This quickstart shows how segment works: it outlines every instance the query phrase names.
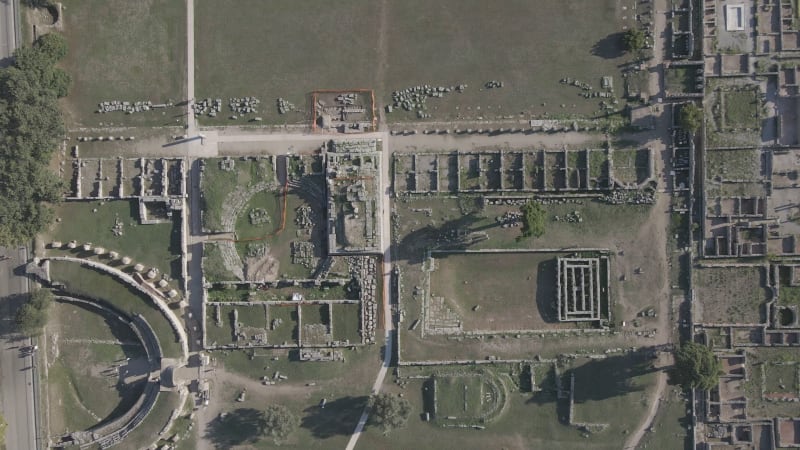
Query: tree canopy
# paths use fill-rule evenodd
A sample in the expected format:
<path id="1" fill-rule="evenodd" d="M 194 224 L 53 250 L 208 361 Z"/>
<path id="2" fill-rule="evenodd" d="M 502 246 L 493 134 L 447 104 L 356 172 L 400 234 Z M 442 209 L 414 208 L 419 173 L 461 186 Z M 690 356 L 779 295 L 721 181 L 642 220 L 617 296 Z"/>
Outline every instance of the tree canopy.
<path id="1" fill-rule="evenodd" d="M 646 43 L 646 38 L 645 34 L 641 29 L 635 28 L 631 28 L 624 33 L 623 38 L 623 44 L 626 50 L 631 52 L 635 52 L 641 50 L 645 47 Z"/>
<path id="2" fill-rule="evenodd" d="M 681 108 L 679 119 L 680 126 L 691 133 L 696 133 L 702 125 L 703 121 L 703 110 L 694 103 L 684 104 Z"/>
<path id="3" fill-rule="evenodd" d="M 53 299 L 53 295 L 49 290 L 39 289 L 32 294 L 28 302 L 24 303 L 17 311 L 15 321 L 17 325 L 18 331 L 26 335 L 33 336 L 40 334 L 47 321 L 49 309 Z"/>
<path id="4" fill-rule="evenodd" d="M 9 245 L 28 240 L 51 223 L 53 215 L 46 204 L 58 201 L 61 197 L 62 183 L 48 168 L 50 158 L 65 130 L 57 99 L 66 95 L 70 82 L 70 75 L 54 65 L 67 54 L 67 45 L 61 34 L 51 33 L 39 37 L 32 46 L 21 47 L 14 52 L 14 65 L 0 70 L 0 245 Z"/>
<path id="5" fill-rule="evenodd" d="M 264 433 L 269 437 L 271 437 L 276 444 L 283 442 L 297 428 L 299 421 L 297 417 L 286 407 L 282 405 L 269 405 L 266 409 L 264 415 L 264 420 L 265 424 Z"/>
<path id="6" fill-rule="evenodd" d="M 546 213 L 543 207 L 538 203 L 530 200 L 528 203 L 522 206 L 521 211 L 523 214 L 522 221 L 523 225 L 521 229 L 522 237 L 539 237 L 543 235 L 545 231 L 545 219 Z"/>
<path id="7" fill-rule="evenodd" d="M 395 429 L 404 427 L 408 420 L 411 410 L 411 405 L 407 399 L 385 393 L 380 393 L 371 397 L 369 403 L 371 410 L 370 419 L 370 423 L 381 427 L 385 433 Z"/>
<path id="8" fill-rule="evenodd" d="M 705 390 L 710 390 L 718 384 L 720 375 L 722 374 L 722 366 L 720 361 L 713 353 L 709 347 L 690 341 L 684 343 L 675 353 L 675 363 L 674 374 L 677 382 L 687 389 L 697 388 Z"/>

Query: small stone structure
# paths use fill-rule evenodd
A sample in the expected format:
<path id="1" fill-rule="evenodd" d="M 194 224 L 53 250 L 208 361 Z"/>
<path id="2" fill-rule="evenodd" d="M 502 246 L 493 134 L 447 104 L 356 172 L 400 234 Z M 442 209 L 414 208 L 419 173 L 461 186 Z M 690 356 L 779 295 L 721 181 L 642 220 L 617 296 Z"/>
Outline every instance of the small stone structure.
<path id="1" fill-rule="evenodd" d="M 602 299 L 606 298 L 607 305 L 608 266 L 606 257 L 585 258 L 575 257 L 560 257 L 556 260 L 558 264 L 557 297 L 558 320 L 563 321 L 595 321 L 602 319 Z"/>

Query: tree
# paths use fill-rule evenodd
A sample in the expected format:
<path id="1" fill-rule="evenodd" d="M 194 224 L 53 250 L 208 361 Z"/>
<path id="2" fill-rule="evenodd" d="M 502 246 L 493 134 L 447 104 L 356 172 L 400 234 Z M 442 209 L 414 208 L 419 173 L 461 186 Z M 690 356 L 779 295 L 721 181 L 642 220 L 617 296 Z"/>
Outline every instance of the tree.
<path id="1" fill-rule="evenodd" d="M 635 28 L 631 28 L 624 33 L 623 38 L 623 43 L 626 50 L 632 52 L 636 52 L 641 50 L 645 47 L 646 41 L 646 37 L 644 33 L 641 29 Z"/>
<path id="2" fill-rule="evenodd" d="M 718 385 L 720 375 L 722 374 L 722 367 L 721 363 L 712 352 L 710 348 L 704 345 L 690 341 L 683 343 L 675 353 L 675 367 L 673 372 L 677 382 L 682 385 L 685 389 L 691 389 L 696 388 L 705 390 L 709 390 Z"/>
<path id="3" fill-rule="evenodd" d="M 539 237 L 543 235 L 545 230 L 545 218 L 546 212 L 538 202 L 530 201 L 521 207 L 521 211 L 523 214 L 522 220 L 523 224 L 521 231 L 522 233 L 522 237 Z"/>
<path id="4" fill-rule="evenodd" d="M 14 65 L 0 70 L 0 150 L 0 245 L 10 245 L 31 239 L 36 234 L 49 226 L 54 218 L 48 204 L 60 200 L 63 188 L 62 182 L 48 168 L 51 155 L 66 132 L 57 99 L 66 95 L 71 80 L 68 74 L 54 64 L 66 55 L 66 42 L 60 34 L 50 33 L 38 38 L 33 45 L 18 48 L 14 55 Z M 39 314 L 26 308 L 22 313 L 28 317 L 27 322 Z"/>
<path id="5" fill-rule="evenodd" d="M 394 429 L 404 427 L 408 420 L 411 410 L 411 406 L 409 401 L 403 398 L 385 393 L 380 393 L 371 397 L 369 402 L 369 406 L 371 410 L 370 419 L 370 423 L 381 427 L 386 434 Z"/>
<path id="6" fill-rule="evenodd" d="M 703 110 L 694 103 L 692 102 L 682 106 L 680 111 L 679 122 L 680 126 L 691 133 L 696 133 L 702 125 L 703 121 Z"/>
<path id="7" fill-rule="evenodd" d="M 52 303 L 53 297 L 52 293 L 48 290 L 41 289 L 34 292 L 28 302 L 24 303 L 17 311 L 15 319 L 18 329 L 22 333 L 31 336 L 39 335 L 47 321 L 49 308 Z"/>
<path id="8" fill-rule="evenodd" d="M 264 432 L 267 436 L 271 437 L 276 444 L 283 442 L 297 428 L 299 421 L 297 417 L 286 407 L 282 405 L 270 405 L 265 409 L 264 417 L 265 425 Z"/>

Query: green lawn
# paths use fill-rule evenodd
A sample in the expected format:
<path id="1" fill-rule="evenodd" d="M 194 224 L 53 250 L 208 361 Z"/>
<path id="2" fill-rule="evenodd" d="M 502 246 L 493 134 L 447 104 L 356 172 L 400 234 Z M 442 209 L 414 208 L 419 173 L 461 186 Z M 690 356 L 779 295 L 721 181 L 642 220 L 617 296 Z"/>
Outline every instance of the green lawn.
<path id="1" fill-rule="evenodd" d="M 51 410 L 51 416 L 49 432 L 55 435 L 69 431 L 84 430 L 98 423 L 96 419 L 82 406 L 80 396 L 70 376 L 70 369 L 65 366 L 62 359 L 57 359 L 48 368 L 48 379 L 47 377 L 49 402 Z"/>
<path id="2" fill-rule="evenodd" d="M 478 416 L 481 412 L 483 388 L 482 389 L 483 379 L 479 376 L 463 376 L 461 377 L 437 377 L 436 386 L 437 418 L 444 419 L 449 416 L 456 417 L 462 420 L 473 418 Z"/>
<path id="3" fill-rule="evenodd" d="M 208 305 L 206 312 L 205 333 L 207 346 L 222 346 L 233 342 L 233 332 L 231 319 L 228 314 L 230 311 L 221 307 L 220 314 L 221 323 L 219 327 L 215 320 L 217 305 Z"/>
<path id="4" fill-rule="evenodd" d="M 127 256 L 133 259 L 134 263 L 141 263 L 148 267 L 154 267 L 176 279 L 180 279 L 181 274 L 180 257 L 180 236 L 181 228 L 179 216 L 174 217 L 173 223 L 146 225 L 139 224 L 138 213 L 138 201 L 118 200 L 114 201 L 76 201 L 64 202 L 57 207 L 55 215 L 62 220 L 56 223 L 47 235 L 51 241 L 58 240 L 65 244 L 74 239 L 80 245 L 89 241 L 96 246 L 104 247 L 108 251 L 116 251 L 122 256 Z M 113 229 L 117 217 L 123 224 L 123 236 L 115 236 Z"/>
<path id="5" fill-rule="evenodd" d="M 271 343 L 278 345 L 285 343 L 289 345 L 296 344 L 298 327 L 297 316 L 297 310 L 295 305 L 277 306 L 279 305 L 270 305 L 268 309 L 269 321 L 268 328 L 269 326 L 268 338 Z M 281 323 L 276 327 L 273 328 L 276 319 L 280 319 Z"/>
<path id="6" fill-rule="evenodd" d="M 164 357 L 179 358 L 182 352 L 175 333 L 167 320 L 155 306 L 137 292 L 110 276 L 72 262 L 52 261 L 50 265 L 52 279 L 65 284 L 65 290 L 69 293 L 102 300 L 123 313 L 130 314 L 141 314 L 148 322 L 159 339 Z"/>
<path id="7" fill-rule="evenodd" d="M 331 304 L 332 312 L 333 339 L 341 341 L 347 340 L 351 343 L 357 343 L 361 342 L 360 331 L 360 312 L 361 306 L 358 304 Z"/>
<path id="8" fill-rule="evenodd" d="M 136 101 L 149 100 L 156 104 L 172 101 L 176 103 L 186 100 L 186 19 L 185 2 L 166 0 L 144 0 L 132 2 L 124 0 L 64 0 L 63 7 L 64 33 L 68 41 L 69 53 L 63 65 L 74 80 L 69 95 L 64 103 L 68 124 L 72 127 L 92 127 L 101 124 L 119 126 L 156 126 L 181 124 L 185 122 L 183 108 L 171 108 L 128 115 L 122 112 L 95 114 L 100 101 Z"/>

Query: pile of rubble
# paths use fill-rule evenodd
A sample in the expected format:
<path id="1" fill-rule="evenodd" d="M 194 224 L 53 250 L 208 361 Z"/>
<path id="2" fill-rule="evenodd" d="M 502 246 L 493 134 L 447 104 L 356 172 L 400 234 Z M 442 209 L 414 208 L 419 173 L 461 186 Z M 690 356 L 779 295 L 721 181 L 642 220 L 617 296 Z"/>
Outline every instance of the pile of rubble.
<path id="1" fill-rule="evenodd" d="M 353 278 L 360 288 L 360 298 L 362 306 L 362 336 L 365 343 L 375 343 L 375 331 L 377 315 L 376 282 L 377 266 L 375 257 L 360 257 L 352 256 L 347 258 L 350 274 Z"/>
<path id="2" fill-rule="evenodd" d="M 554 216 L 554 220 L 558 222 L 564 221 L 570 223 L 582 223 L 583 219 L 579 211 L 575 210 L 576 211 L 570 212 L 563 216 L 558 215 Z"/>
<path id="3" fill-rule="evenodd" d="M 313 242 L 303 241 L 292 241 L 290 244 L 290 251 L 293 264 L 299 264 L 309 269 L 313 268 L 315 246 Z"/>
<path id="4" fill-rule="evenodd" d="M 249 220 L 252 225 L 260 225 L 272 222 L 266 210 L 262 208 L 252 208 L 249 213 Z"/>
<path id="5" fill-rule="evenodd" d="M 224 158 L 226 159 L 222 159 L 219 163 L 220 170 L 225 171 L 233 171 L 235 167 L 235 162 L 233 159 L 229 158 Z"/>
<path id="6" fill-rule="evenodd" d="M 586 91 L 590 91 L 593 90 L 593 87 L 587 83 L 583 82 L 579 80 L 567 77 L 559 80 L 560 83 L 563 84 L 574 86 Z"/>
<path id="7" fill-rule="evenodd" d="M 295 224 L 301 229 L 305 230 L 309 230 L 313 228 L 314 222 L 312 216 L 312 210 L 311 206 L 307 205 L 303 205 L 295 209 L 296 214 L 295 219 Z"/>
<path id="8" fill-rule="evenodd" d="M 115 217 L 115 223 L 112 229 L 112 233 L 116 236 L 119 237 L 123 235 L 124 234 L 123 229 L 124 223 L 118 218 L 120 217 Z"/>
<path id="9" fill-rule="evenodd" d="M 192 106 L 195 116 L 198 117 L 203 114 L 206 114 L 210 117 L 215 117 L 221 110 L 222 100 L 218 98 L 214 99 L 207 98 L 199 102 L 195 102 Z"/>
<path id="10" fill-rule="evenodd" d="M 260 103 L 259 99 L 253 96 L 246 96 L 248 97 L 236 98 L 229 98 L 229 109 L 234 113 L 239 115 L 254 114 L 258 112 L 257 107 Z M 236 119 L 236 114 L 230 117 Z"/>
<path id="11" fill-rule="evenodd" d="M 150 101 L 136 101 L 132 102 L 126 101 L 112 100 L 114 101 L 105 101 L 98 103 L 97 113 L 120 112 L 124 112 L 127 114 L 131 114 L 141 112 L 150 111 L 151 109 L 164 108 L 172 106 L 172 103 L 158 104 L 154 104 Z"/>
<path id="12" fill-rule="evenodd" d="M 485 88 L 489 89 L 496 88 L 502 88 L 505 84 L 501 81 L 491 80 L 489 81 L 488 81 L 484 84 Z"/>
<path id="13" fill-rule="evenodd" d="M 266 256 L 268 248 L 266 244 L 262 243 L 250 243 L 246 245 L 246 257 L 251 258 L 262 258 Z"/>
<path id="14" fill-rule="evenodd" d="M 347 93 L 345 94 L 340 94 L 335 98 L 336 102 L 348 106 L 355 105 L 358 98 L 358 93 Z"/>
<path id="15" fill-rule="evenodd" d="M 437 86 L 423 85 L 411 87 L 401 90 L 392 92 L 392 104 L 387 106 L 387 112 L 391 113 L 396 108 L 401 108 L 407 111 L 417 110 L 418 115 L 429 115 L 423 112 L 427 98 L 442 98 L 447 94 L 453 92 L 463 92 L 467 87 L 466 83 L 453 86 Z"/>
<path id="16" fill-rule="evenodd" d="M 635 190 L 616 190 L 599 198 L 600 201 L 611 204 L 653 204 L 655 200 L 653 192 L 649 191 Z"/>
<path id="17" fill-rule="evenodd" d="M 513 211 L 509 211 L 500 216 L 495 217 L 495 221 L 501 224 L 501 228 L 517 227 L 521 226 L 522 218 L 523 216 L 521 212 Z"/>
<path id="18" fill-rule="evenodd" d="M 297 108 L 295 105 L 282 98 L 278 98 L 276 102 L 277 104 L 278 113 L 280 114 L 284 114 L 288 112 L 293 111 Z"/>

